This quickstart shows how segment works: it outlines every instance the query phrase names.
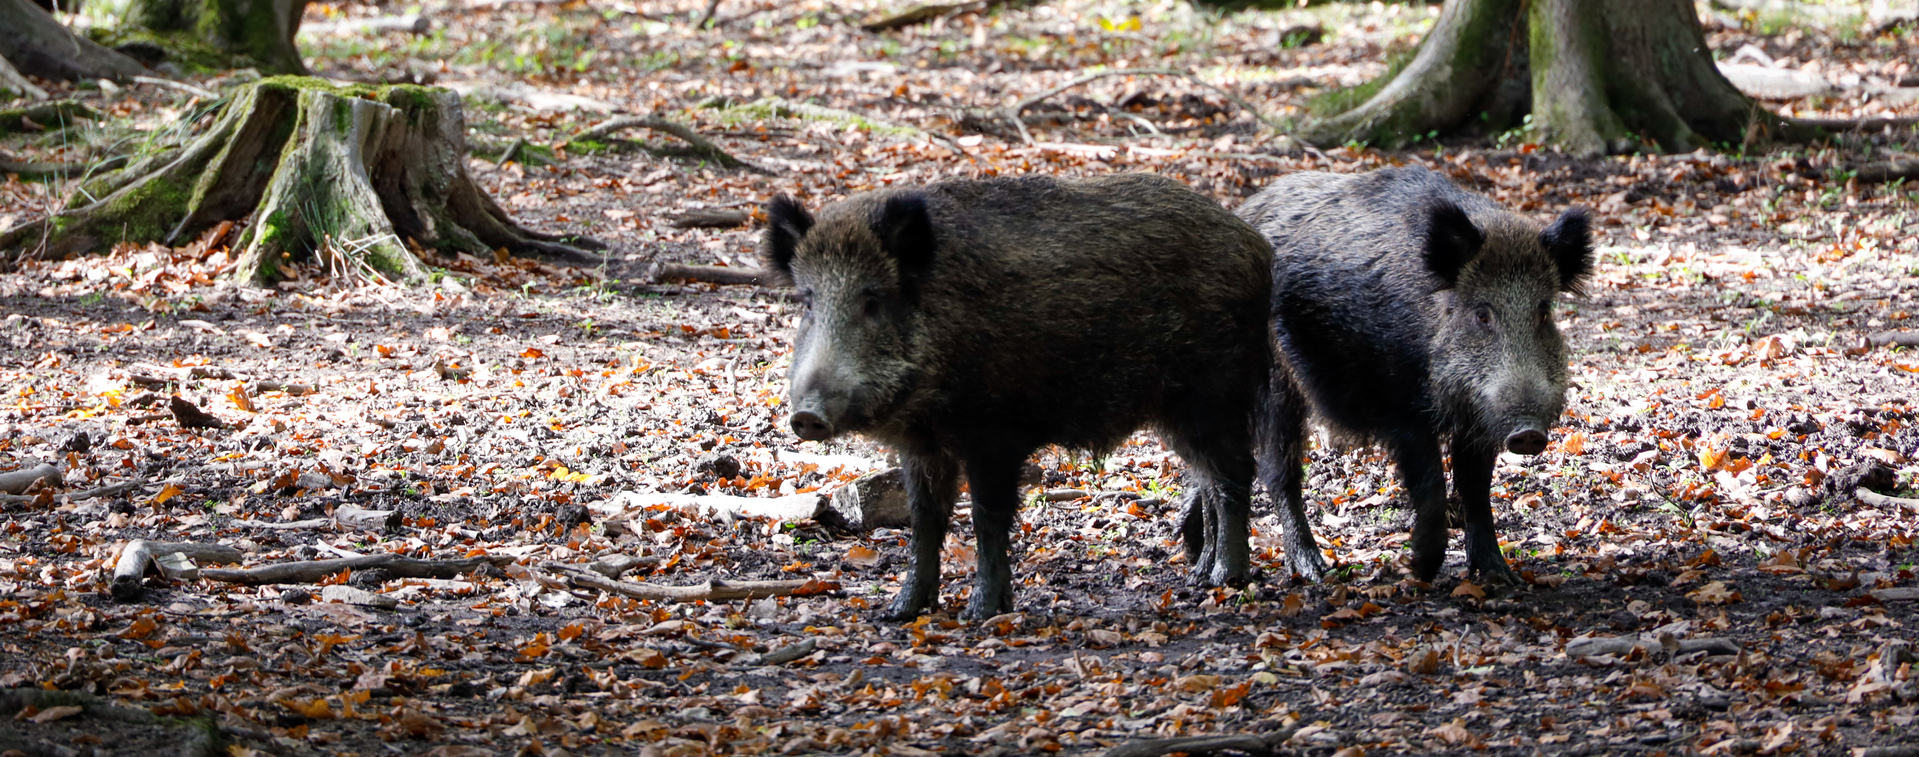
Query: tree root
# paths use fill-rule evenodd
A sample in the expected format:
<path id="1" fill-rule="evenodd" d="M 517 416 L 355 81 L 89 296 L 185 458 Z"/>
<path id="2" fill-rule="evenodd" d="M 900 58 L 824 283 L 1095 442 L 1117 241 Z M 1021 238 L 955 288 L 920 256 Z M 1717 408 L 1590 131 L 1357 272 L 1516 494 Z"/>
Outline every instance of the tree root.
<path id="1" fill-rule="evenodd" d="M 454 578 L 489 565 L 497 567 L 513 562 L 511 557 L 487 556 L 453 560 L 423 560 L 391 554 L 286 563 L 238 570 L 212 569 L 200 571 L 200 577 L 212 581 L 251 586 L 278 584 L 311 584 L 344 571 L 365 571 L 379 569 L 396 578 Z"/>
<path id="2" fill-rule="evenodd" d="M 814 579 L 758 581 L 726 581 L 714 579 L 692 586 L 666 586 L 609 579 L 591 570 L 548 561 L 539 567 L 565 576 L 568 584 L 576 588 L 592 589 L 637 599 L 674 602 L 734 600 L 784 596 L 801 596 L 822 593 L 839 589 L 839 583 Z"/>
<path id="3" fill-rule="evenodd" d="M 407 85 L 338 88 L 316 78 L 280 77 L 259 81 L 234 95 L 208 129 L 184 146 L 143 158 L 114 173 L 86 182 L 60 214 L 0 234 L 0 250 L 62 257 L 100 250 L 118 241 L 180 245 L 221 222 L 253 219 L 234 246 L 238 253 L 234 276 L 261 285 L 285 277 L 283 262 L 310 255 L 333 268 L 406 282 L 423 281 L 427 274 L 414 249 L 430 249 L 486 255 L 497 249 L 580 265 L 598 262 L 587 250 L 604 246 L 588 239 L 566 241 L 520 227 L 475 184 L 466 170 L 464 121 L 458 96 L 448 90 Z"/>
<path id="4" fill-rule="evenodd" d="M 767 170 L 731 155 L 687 126 L 658 116 L 644 116 L 613 119 L 590 128 L 571 139 L 570 142 L 599 140 L 623 130 L 634 128 L 644 128 L 669 134 L 687 143 L 695 154 L 708 158 L 725 167 L 743 169 L 757 173 L 770 174 Z"/>
<path id="5" fill-rule="evenodd" d="M 746 110 L 763 109 L 775 116 L 802 119 L 815 119 L 865 124 L 878 129 L 927 138 L 958 156 L 967 157 L 965 151 L 956 143 L 946 136 L 872 116 L 864 115 L 850 111 L 807 103 L 793 101 L 777 97 L 766 97 L 738 107 Z"/>
<path id="6" fill-rule="evenodd" d="M 76 120 L 100 120 L 102 115 L 81 103 L 71 100 L 60 100 L 33 105 L 28 107 L 0 110 L 0 135 L 16 133 L 34 132 L 71 125 Z"/>
<path id="7" fill-rule="evenodd" d="M 4 56 L 0 56 L 0 89 L 13 91 L 29 99 L 36 100 L 45 100 L 50 96 L 47 92 L 20 74 Z"/>

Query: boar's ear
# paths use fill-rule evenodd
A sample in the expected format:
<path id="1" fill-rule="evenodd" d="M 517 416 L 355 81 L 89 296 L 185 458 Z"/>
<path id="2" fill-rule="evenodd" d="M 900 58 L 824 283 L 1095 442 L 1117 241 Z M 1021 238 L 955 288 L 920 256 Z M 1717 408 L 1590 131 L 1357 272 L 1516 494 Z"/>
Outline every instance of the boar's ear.
<path id="1" fill-rule="evenodd" d="M 814 218 L 800 203 L 787 195 L 782 194 L 773 198 L 766 207 L 767 224 L 762 247 L 763 267 L 781 278 L 790 280 L 792 261 L 800 241 L 814 225 Z"/>
<path id="2" fill-rule="evenodd" d="M 1559 272 L 1561 289 L 1575 294 L 1579 293 L 1584 280 L 1591 272 L 1593 265 L 1589 218 L 1584 208 L 1573 207 L 1564 212 L 1539 235 L 1541 244 L 1552 258 Z"/>
<path id="3" fill-rule="evenodd" d="M 1443 282 L 1439 289 L 1450 289 L 1457 285 L 1461 271 L 1479 252 L 1484 241 L 1484 235 L 1460 207 L 1448 200 L 1437 199 L 1428 207 L 1424 251 L 1427 267 Z"/>
<path id="4" fill-rule="evenodd" d="M 873 226 L 886 251 L 896 259 L 902 278 L 909 281 L 927 273 L 932 266 L 936 244 L 936 237 L 925 196 L 917 192 L 906 192 L 890 196 L 879 212 Z"/>

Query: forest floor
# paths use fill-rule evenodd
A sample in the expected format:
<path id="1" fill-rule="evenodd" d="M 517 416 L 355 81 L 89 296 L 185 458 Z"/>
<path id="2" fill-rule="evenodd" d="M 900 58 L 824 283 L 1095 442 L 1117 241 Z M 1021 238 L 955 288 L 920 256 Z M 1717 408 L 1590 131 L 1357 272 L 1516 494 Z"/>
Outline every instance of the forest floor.
<path id="1" fill-rule="evenodd" d="M 1566 159 L 1509 134 L 1457 137 L 1406 152 L 1298 149 L 1234 102 L 1182 75 L 1102 77 L 1040 101 L 1026 112 L 1030 143 L 997 111 L 1099 68 L 1175 68 L 1236 94 L 1276 121 L 1301 117 L 1312 94 L 1365 81 L 1430 25 L 1436 7 L 1335 5 L 1214 17 L 1184 4 L 1072 1 L 955 17 L 880 35 L 859 30 L 882 4 L 723 2 L 709 29 L 694 28 L 703 1 L 436 8 L 431 34 L 303 34 L 316 71 L 337 78 L 427 80 L 465 88 L 476 154 L 525 140 L 519 161 L 472 160 L 476 177 L 530 227 L 599 237 L 613 250 L 594 271 L 515 260 L 440 260 L 436 285 L 416 291 L 305 275 L 268 290 L 222 284 L 233 263 L 220 244 L 119 249 L 86 259 L 32 263 L 0 276 L 0 470 L 58 463 L 65 482 L 0 501 L 0 745 L 27 754 L 105 754 L 206 743 L 232 754 L 1093 754 L 1140 739 L 1255 734 L 1281 754 L 1908 754 L 1919 716 L 1918 505 L 1856 496 L 1859 482 L 1910 498 L 1919 478 L 1919 353 L 1871 338 L 1911 330 L 1919 257 L 1919 192 L 1855 180 L 1857 166 L 1919 148 L 1909 132 L 1749 153 Z M 971 577 L 971 533 L 961 507 L 940 612 L 904 626 L 872 617 L 899 584 L 907 553 L 904 530 L 857 532 L 641 502 L 663 493 L 771 497 L 824 493 L 887 463 L 887 451 L 860 440 L 802 444 L 786 431 L 782 398 L 793 307 L 779 289 L 652 281 L 659 263 L 753 266 L 756 228 L 675 228 L 689 211 L 754 208 L 779 191 L 817 206 L 865 189 L 969 176 L 1153 171 L 1181 178 L 1230 205 L 1295 169 L 1349 172 L 1418 162 L 1541 221 L 1574 204 L 1595 211 L 1600 267 L 1586 297 L 1565 302 L 1558 318 L 1574 352 L 1568 408 L 1544 455 L 1502 458 L 1493 486 L 1502 545 L 1529 585 L 1501 595 L 1448 571 L 1431 587 L 1407 580 L 1402 559 L 1410 519 L 1389 463 L 1376 449 L 1313 448 L 1307 495 L 1335 572 L 1323 585 L 1291 582 L 1279 563 L 1277 519 L 1259 496 L 1253 585 L 1241 591 L 1190 588 L 1174 529 L 1181 463 L 1146 433 L 1103 455 L 1048 450 L 1015 539 L 1019 613 L 971 625 L 954 620 Z M 1919 115 L 1883 91 L 1918 84 L 1919 30 L 1862 17 L 1787 26 L 1753 14 L 1708 18 L 1710 44 L 1722 55 L 1746 45 L 1831 82 L 1834 94 L 1768 104 L 1797 114 Z M 112 568 L 132 539 L 227 543 L 248 567 L 356 555 L 500 559 L 504 566 L 443 579 L 344 572 L 263 587 L 155 576 L 133 603 L 109 596 Z M 144 86 L 111 92 L 59 88 L 112 117 L 104 124 L 5 144 L 32 159 L 80 158 L 204 113 L 190 93 Z M 643 601 L 576 587 L 562 566 L 642 557 L 628 580 L 684 587 L 714 579 L 805 581 L 790 597 L 725 601 Z M 615 115 L 653 112 L 687 123 L 763 173 L 699 164 L 663 136 L 567 145 L 573 134 Z M 6 180 L 0 229 L 47 212 L 66 186 Z M 343 507 L 397 511 L 399 525 L 371 530 L 328 522 Z M 186 429 L 166 407 L 178 395 L 225 426 Z M 309 25 L 400 9 L 313 4 Z M 72 495 L 121 482 L 113 496 Z"/>

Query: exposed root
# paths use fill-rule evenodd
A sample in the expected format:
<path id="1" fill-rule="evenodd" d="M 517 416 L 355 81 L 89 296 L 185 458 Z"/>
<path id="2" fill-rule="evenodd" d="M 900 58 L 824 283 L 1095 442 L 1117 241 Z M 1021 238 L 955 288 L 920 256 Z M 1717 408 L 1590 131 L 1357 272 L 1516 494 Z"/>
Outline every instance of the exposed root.
<path id="1" fill-rule="evenodd" d="M 598 140 L 627 129 L 644 128 L 669 134 L 687 143 L 695 154 L 706 157 L 727 168 L 739 168 L 762 174 L 771 174 L 767 170 L 731 155 L 687 126 L 658 116 L 644 116 L 613 119 L 595 126 L 574 137 L 571 142 Z"/>

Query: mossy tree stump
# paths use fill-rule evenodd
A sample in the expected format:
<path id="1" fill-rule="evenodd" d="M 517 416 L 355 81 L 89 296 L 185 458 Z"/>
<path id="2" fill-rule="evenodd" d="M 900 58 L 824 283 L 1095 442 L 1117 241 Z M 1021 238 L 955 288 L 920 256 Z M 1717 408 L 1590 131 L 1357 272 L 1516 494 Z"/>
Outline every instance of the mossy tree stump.
<path id="1" fill-rule="evenodd" d="M 179 51 L 205 46 L 242 60 L 230 62 L 233 66 L 252 65 L 269 74 L 303 74 L 308 73 L 295 44 L 295 37 L 309 0 L 130 0 L 126 15 L 129 26 L 114 33 L 129 39 L 138 38 L 140 29 L 150 33 L 165 47 Z"/>
<path id="2" fill-rule="evenodd" d="M 597 260 L 584 250 L 602 247 L 587 238 L 567 241 L 521 228 L 472 181 L 465 164 L 464 122 L 458 96 L 448 90 L 407 85 L 339 88 L 316 78 L 276 77 L 251 84 L 235 93 L 206 130 L 180 147 L 148 155 L 109 175 L 84 183 L 56 215 L 0 234 L 0 250 L 63 257 L 101 251 L 118 242 L 183 244 L 222 221 L 248 222 L 233 248 L 240 251 L 235 276 L 259 284 L 283 278 L 282 262 L 322 254 L 329 267 L 349 262 L 371 268 L 392 279 L 418 282 L 426 273 L 413 248 L 481 254 L 497 249 L 578 264 Z"/>
<path id="3" fill-rule="evenodd" d="M 1451 0 L 1406 67 L 1366 86 L 1367 99 L 1348 110 L 1308 124 L 1302 136 L 1321 146 L 1356 141 L 1392 148 L 1469 127 L 1498 130 L 1526 124 L 1529 138 L 1581 156 L 1631 151 L 1650 145 L 1669 151 L 1687 151 L 1714 144 L 1740 145 L 1760 136 L 1800 140 L 1818 133 L 1811 125 L 1771 114 L 1737 89 L 1716 69 L 1692 0 Z"/>

